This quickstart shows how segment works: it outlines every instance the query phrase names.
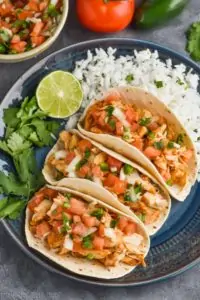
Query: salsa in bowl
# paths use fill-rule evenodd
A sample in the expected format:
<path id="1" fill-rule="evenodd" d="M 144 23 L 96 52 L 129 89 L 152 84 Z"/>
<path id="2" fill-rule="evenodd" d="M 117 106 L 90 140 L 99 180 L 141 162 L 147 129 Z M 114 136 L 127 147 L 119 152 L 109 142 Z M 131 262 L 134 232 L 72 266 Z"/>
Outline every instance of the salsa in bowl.
<path id="1" fill-rule="evenodd" d="M 19 0 L 15 1 L 7 0 L 0 0 L 0 62 L 15 62 L 24 60 L 32 57 L 46 50 L 56 39 L 64 26 L 68 13 L 68 1 L 60 0 Z"/>

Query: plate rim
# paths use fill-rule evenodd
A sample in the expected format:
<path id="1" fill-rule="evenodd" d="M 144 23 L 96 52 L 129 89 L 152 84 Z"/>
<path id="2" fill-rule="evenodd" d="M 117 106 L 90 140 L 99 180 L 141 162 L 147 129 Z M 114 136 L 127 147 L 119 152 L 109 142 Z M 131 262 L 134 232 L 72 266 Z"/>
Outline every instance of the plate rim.
<path id="1" fill-rule="evenodd" d="M 30 77 L 31 74 L 35 73 L 40 66 L 45 64 L 48 60 L 65 51 L 69 51 L 74 48 L 87 47 L 88 44 L 88 51 L 91 47 L 91 44 L 98 44 L 107 42 L 111 44 L 114 42 L 128 42 L 133 44 L 137 44 L 141 46 L 149 47 L 159 51 L 163 51 L 167 54 L 173 55 L 177 59 L 181 60 L 181 63 L 189 65 L 192 69 L 200 75 L 200 66 L 189 58 L 183 53 L 179 53 L 179 52 L 166 46 L 161 45 L 148 40 L 144 40 L 128 38 L 103 38 L 99 39 L 94 39 L 73 44 L 62 48 L 54 52 L 53 52 L 37 62 L 25 71 L 14 83 L 5 95 L 2 100 L 0 106 L 0 111 L 3 107 L 5 103 L 6 104 L 16 86 Z M 81 283 L 84 283 L 96 286 L 121 287 L 129 287 L 145 285 L 151 284 L 156 282 L 160 282 L 171 278 L 176 276 L 190 269 L 199 263 L 200 263 L 200 256 L 195 259 L 189 263 L 182 266 L 178 268 L 174 271 L 164 275 L 156 277 L 152 279 L 138 281 L 133 283 L 129 282 L 125 283 L 121 282 L 115 283 L 111 281 L 99 282 L 95 282 L 93 278 L 81 277 L 77 277 L 78 275 L 74 273 L 67 273 L 63 270 L 56 269 L 46 262 L 41 259 L 26 245 L 20 240 L 6 220 L 0 220 L 0 225 L 1 223 L 12 238 L 26 255 L 44 267 L 49 271 L 63 276 L 69 279 L 75 280 Z"/>

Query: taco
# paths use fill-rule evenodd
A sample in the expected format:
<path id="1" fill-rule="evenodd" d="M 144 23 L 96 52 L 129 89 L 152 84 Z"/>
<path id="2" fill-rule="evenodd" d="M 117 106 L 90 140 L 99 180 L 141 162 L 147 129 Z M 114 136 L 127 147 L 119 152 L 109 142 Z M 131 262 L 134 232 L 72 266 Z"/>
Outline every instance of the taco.
<path id="1" fill-rule="evenodd" d="M 171 206 L 171 200 L 167 191 L 160 187 L 156 180 L 141 167 L 118 154 L 106 148 L 100 144 L 85 137 L 75 130 L 69 132 L 65 131 L 60 133 L 59 140 L 47 156 L 43 170 L 43 174 L 46 180 L 52 185 L 65 186 L 93 196 L 122 211 L 127 214 L 132 215 L 134 214 L 141 219 L 150 235 L 158 231 L 165 221 L 169 213 Z"/>
<path id="2" fill-rule="evenodd" d="M 165 104 L 149 93 L 141 89 L 132 87 L 121 87 L 111 91 L 102 99 L 98 101 L 94 101 L 85 111 L 78 125 L 79 130 L 85 135 L 118 152 L 141 165 L 151 173 L 169 192 L 173 197 L 180 201 L 185 200 L 196 180 L 197 174 L 197 157 L 195 147 L 189 135 L 178 119 L 169 109 Z"/>
<path id="3" fill-rule="evenodd" d="M 89 276 L 98 278 L 111 279 L 121 277 L 130 272 L 138 265 L 145 266 L 145 256 L 147 255 L 150 245 L 149 238 L 142 223 L 134 216 L 130 217 L 102 202 L 94 198 L 66 188 L 47 186 L 36 193 L 29 202 L 26 211 L 25 232 L 28 245 L 62 267 L 68 270 L 81 275 Z"/>

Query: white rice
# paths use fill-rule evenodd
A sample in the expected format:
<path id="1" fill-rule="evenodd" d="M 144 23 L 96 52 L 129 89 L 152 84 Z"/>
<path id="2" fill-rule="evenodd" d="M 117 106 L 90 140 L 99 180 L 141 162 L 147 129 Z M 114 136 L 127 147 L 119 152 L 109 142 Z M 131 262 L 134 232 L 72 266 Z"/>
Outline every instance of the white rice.
<path id="1" fill-rule="evenodd" d="M 199 77 L 190 70 L 188 73 L 186 70 L 186 66 L 182 64 L 173 66 L 170 58 L 165 62 L 161 61 L 157 51 L 151 52 L 149 49 L 141 51 L 134 51 L 133 56 L 122 56 L 115 58 L 116 49 L 108 48 L 107 51 L 100 49 L 96 49 L 94 56 L 89 50 L 86 59 L 77 62 L 73 74 L 81 81 L 85 97 L 82 108 L 86 107 L 92 99 L 100 97 L 104 91 L 112 87 L 129 84 L 140 87 L 152 93 L 168 105 L 180 119 L 187 129 L 195 143 L 197 149 L 200 169 L 200 96 L 197 92 Z M 163 87 L 159 88 L 156 86 L 155 81 L 162 81 Z M 126 79 L 127 75 L 133 75 L 133 80 L 129 83 Z M 199 172 L 199 180 L 200 178 L 200 170 Z"/>

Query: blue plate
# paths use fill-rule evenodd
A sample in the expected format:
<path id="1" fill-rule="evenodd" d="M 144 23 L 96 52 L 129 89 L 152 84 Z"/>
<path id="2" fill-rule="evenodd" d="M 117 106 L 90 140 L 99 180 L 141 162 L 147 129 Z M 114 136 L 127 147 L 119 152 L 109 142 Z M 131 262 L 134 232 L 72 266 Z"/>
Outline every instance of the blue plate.
<path id="1" fill-rule="evenodd" d="M 177 275 L 191 267 L 200 261 L 200 184 L 196 184 L 193 188 L 191 193 L 184 203 L 173 201 L 171 213 L 167 221 L 160 231 L 152 238 L 152 246 L 147 258 L 147 269 L 138 268 L 133 272 L 123 278 L 108 281 L 84 277 L 74 274 L 63 269 L 27 247 L 24 234 L 24 217 L 22 216 L 20 220 L 14 221 L 3 220 L 2 223 L 13 238 L 17 243 L 29 256 L 49 270 L 70 278 L 87 283 L 106 286 L 135 286 L 154 282 L 168 278 Z M 174 64 L 182 63 L 191 68 L 200 76 L 200 68 L 194 63 L 185 57 L 171 50 L 147 41 L 143 41 L 127 39 L 100 39 L 86 42 L 71 46 L 54 53 L 36 64 L 20 78 L 10 90 L 2 102 L 0 109 L 0 136 L 3 135 L 2 109 L 11 105 L 14 101 L 18 101 L 26 96 L 33 95 L 40 80 L 48 73 L 58 69 L 67 70 L 73 70 L 75 61 L 86 58 L 88 50 L 94 51 L 94 49 L 99 47 L 106 49 L 110 46 L 117 49 L 116 55 L 131 55 L 135 49 L 140 50 L 148 48 L 152 50 L 158 50 L 161 59 L 164 60 L 171 58 Z M 38 162 L 42 168 L 44 158 L 49 149 L 38 150 L 37 155 Z M 2 159 L 7 159 L 1 155 Z"/>

